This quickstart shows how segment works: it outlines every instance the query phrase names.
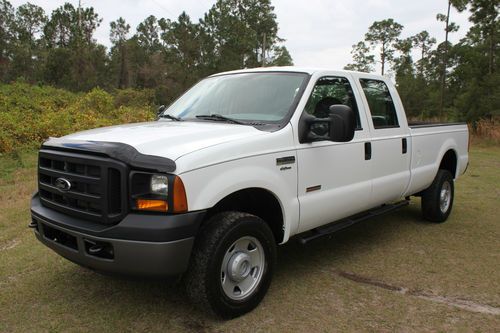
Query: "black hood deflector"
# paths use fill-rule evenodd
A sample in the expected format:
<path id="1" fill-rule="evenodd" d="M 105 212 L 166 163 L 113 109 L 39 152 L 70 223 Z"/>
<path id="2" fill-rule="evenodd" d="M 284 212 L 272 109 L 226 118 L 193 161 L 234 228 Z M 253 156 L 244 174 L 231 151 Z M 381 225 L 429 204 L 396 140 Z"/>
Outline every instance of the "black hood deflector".
<path id="1" fill-rule="evenodd" d="M 85 152 L 104 155 L 123 162 L 135 168 L 151 170 L 168 173 L 174 172 L 176 168 L 176 164 L 173 160 L 163 157 L 143 154 L 139 152 L 133 147 L 125 143 L 97 141 L 75 140 L 68 140 L 57 138 L 52 138 L 42 144 L 42 149 L 52 149 L 76 152 Z"/>

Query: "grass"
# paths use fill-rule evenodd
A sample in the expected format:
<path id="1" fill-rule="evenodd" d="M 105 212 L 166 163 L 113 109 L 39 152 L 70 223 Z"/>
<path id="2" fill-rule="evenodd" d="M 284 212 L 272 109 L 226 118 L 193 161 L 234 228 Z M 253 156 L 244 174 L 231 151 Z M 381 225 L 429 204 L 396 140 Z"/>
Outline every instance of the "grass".
<path id="1" fill-rule="evenodd" d="M 445 224 L 428 224 L 421 220 L 418 199 L 412 199 L 411 205 L 398 212 L 371 220 L 303 247 L 293 241 L 279 249 L 278 268 L 268 295 L 256 310 L 240 318 L 225 322 L 214 319 L 192 307 L 179 286 L 157 281 L 130 280 L 100 275 L 68 262 L 37 242 L 27 226 L 29 219 L 29 199 L 36 187 L 36 156 L 33 151 L 0 157 L 0 332 L 84 332 L 92 330 L 110 332 L 143 331 L 266 331 L 322 331 L 420 331 L 499 332 L 500 315 L 481 313 L 480 308 L 500 309 L 500 223 L 496 207 L 500 193 L 500 146 L 474 146 L 470 155 L 471 164 L 466 174 L 457 181 L 454 211 Z M 455 305 L 465 303 L 473 305 L 465 309 Z"/>

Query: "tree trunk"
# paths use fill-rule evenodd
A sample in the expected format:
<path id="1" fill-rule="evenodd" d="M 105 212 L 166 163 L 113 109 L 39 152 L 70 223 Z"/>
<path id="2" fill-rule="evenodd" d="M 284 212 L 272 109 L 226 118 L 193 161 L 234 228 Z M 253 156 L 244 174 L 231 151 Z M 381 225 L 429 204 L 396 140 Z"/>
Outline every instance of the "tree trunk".
<path id="1" fill-rule="evenodd" d="M 124 46 L 122 41 L 122 45 L 120 45 L 120 63 L 119 84 L 119 89 L 123 89 L 128 87 L 128 75 L 126 59 L 126 49 L 125 44 Z"/>
<path id="2" fill-rule="evenodd" d="M 381 61 L 381 74 L 383 77 L 385 70 L 385 61 L 386 57 L 385 48 L 385 43 L 382 44 Z"/>
<path id="3" fill-rule="evenodd" d="M 423 78 L 424 61 L 425 55 L 426 52 L 425 51 L 425 44 L 422 44 L 422 51 L 420 63 L 420 74 Z"/>
<path id="4" fill-rule="evenodd" d="M 447 67 L 448 57 L 448 45 L 449 25 L 449 21 L 451 5 L 451 1 L 448 1 L 448 6 L 446 19 L 445 38 L 445 42 L 443 56 L 442 81 L 441 79 L 441 93 L 440 104 L 439 117 L 442 121 L 443 117 L 444 101 L 445 96 L 446 80 Z"/>
<path id="5" fill-rule="evenodd" d="M 494 38 L 495 28 L 494 23 L 493 21 L 492 28 L 490 34 L 489 43 L 490 41 L 489 50 L 489 73 L 490 75 L 493 74 L 494 70 L 494 66 L 495 58 L 494 60 L 495 54 L 495 47 Z"/>
<path id="6" fill-rule="evenodd" d="M 265 67 L 266 65 L 266 34 L 265 32 L 263 35 L 263 39 L 262 56 L 262 67 Z"/>

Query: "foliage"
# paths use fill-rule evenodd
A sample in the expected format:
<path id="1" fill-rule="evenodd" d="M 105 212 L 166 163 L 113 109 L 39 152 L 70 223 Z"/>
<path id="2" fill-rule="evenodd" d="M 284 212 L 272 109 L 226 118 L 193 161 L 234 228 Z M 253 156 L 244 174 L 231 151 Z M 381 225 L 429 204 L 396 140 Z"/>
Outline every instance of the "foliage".
<path id="1" fill-rule="evenodd" d="M 363 40 L 361 41 L 351 47 L 354 49 L 351 51 L 353 58 L 353 63 L 346 65 L 345 69 L 349 70 L 353 70 L 363 72 L 373 72 L 373 66 L 375 62 L 375 56 L 370 53 L 370 49 Z"/>
<path id="2" fill-rule="evenodd" d="M 278 36 L 278 24 L 270 0 L 218 0 L 197 24 L 184 12 L 174 21 L 151 15 L 139 24 L 135 32 L 130 30 L 130 25 L 121 17 L 110 23 L 110 38 L 112 45 L 109 51 L 94 40 L 94 34 L 102 20 L 92 7 L 75 7 L 69 2 L 63 4 L 47 15 L 41 7 L 28 3 L 14 8 L 8 0 L 0 0 L 0 82 L 13 84 L 0 84 L 0 153 L 24 147 L 36 146 L 50 136 L 59 136 L 88 128 L 153 119 L 152 105 L 165 104 L 173 100 L 183 91 L 203 77 L 220 71 L 271 64 L 277 66 L 292 65 L 292 57 Z"/>
<path id="3" fill-rule="evenodd" d="M 68 2 L 63 4 L 47 15 L 41 7 L 29 3 L 15 8 L 6 0 L 0 0 L 0 81 L 5 83 L 21 79 L 34 84 L 48 84 L 73 91 L 89 91 L 98 86 L 107 90 L 133 88 L 146 88 L 155 89 L 156 104 L 165 104 L 176 98 L 180 93 L 203 77 L 221 71 L 265 65 L 292 65 L 292 59 L 278 34 L 276 15 L 270 0 L 218 0 L 199 22 L 193 22 L 187 13 L 183 12 L 175 21 L 150 15 L 146 18 L 132 32 L 129 24 L 121 17 L 110 23 L 110 39 L 113 45 L 109 50 L 95 41 L 94 33 L 103 21 L 92 7 L 76 7 Z"/>
<path id="4" fill-rule="evenodd" d="M 293 66 L 293 60 L 286 46 L 276 46 L 274 49 L 274 54 L 275 54 L 274 58 L 271 62 L 270 65 L 275 66 Z"/>
<path id="5" fill-rule="evenodd" d="M 393 60 L 395 49 L 398 42 L 398 37 L 400 36 L 403 26 L 391 18 L 384 20 L 375 22 L 369 27 L 368 31 L 365 35 L 365 40 L 373 47 L 379 47 L 380 51 L 381 75 L 385 74 L 385 64 Z"/>
<path id="6" fill-rule="evenodd" d="M 424 76 L 424 68 L 428 66 L 428 56 L 429 52 L 436 43 L 436 39 L 429 34 L 426 30 L 424 30 L 412 37 L 414 48 L 420 49 L 421 55 L 420 59 L 417 62 L 419 76 L 422 77 Z"/>
<path id="7" fill-rule="evenodd" d="M 368 44 L 380 51 L 381 74 L 393 74 L 409 118 L 420 119 L 436 118 L 471 122 L 474 124 L 482 119 L 495 120 L 500 116 L 500 76 L 498 72 L 499 42 L 498 38 L 500 27 L 498 16 L 499 0 L 450 0 L 445 3 L 459 11 L 469 10 L 470 14 L 469 20 L 473 24 L 466 36 L 459 43 L 452 45 L 448 40 L 448 34 L 459 30 L 459 26 L 450 20 L 449 14 L 437 14 L 437 19 L 445 23 L 446 38 L 436 46 L 436 39 L 425 30 L 413 36 L 401 37 L 402 26 L 391 19 L 373 22 L 363 40 L 352 47 L 353 62 L 345 68 L 368 72 L 373 71 L 374 55 L 366 44 Z M 414 61 L 412 57 L 414 50 L 418 50 L 420 55 L 418 60 Z M 390 64 L 391 68 L 389 72 L 385 71 L 386 63 Z"/>
<path id="8" fill-rule="evenodd" d="M 34 86 L 19 82 L 11 84 L 0 84 L 0 152 L 9 152 L 25 147 L 35 147 L 51 136 L 62 136 L 73 132 L 92 128 L 117 124 L 150 120 L 154 119 L 154 113 L 151 103 L 154 97 L 154 91 L 138 91 L 130 89 L 117 91 L 113 94 L 108 93 L 101 89 L 95 88 L 87 93 L 73 93 L 63 90 L 46 86 Z"/>
<path id="9" fill-rule="evenodd" d="M 75 7 L 69 2 L 62 4 L 48 16 L 41 7 L 28 3 L 15 9 L 7 0 L 0 0 L 0 82 L 11 82 L 21 78 L 27 82 L 47 84 L 73 91 L 88 91 L 96 87 L 107 89 L 146 88 L 154 89 L 158 104 L 168 103 L 201 78 L 216 72 L 265 65 L 284 66 L 293 64 L 290 54 L 278 36 L 278 26 L 271 0 L 218 0 L 199 22 L 193 22 L 187 13 L 183 12 L 175 21 L 150 15 L 139 24 L 134 32 L 130 30 L 130 25 L 121 17 L 110 23 L 110 39 L 113 46 L 108 50 L 94 40 L 94 33 L 102 20 L 92 7 Z"/>

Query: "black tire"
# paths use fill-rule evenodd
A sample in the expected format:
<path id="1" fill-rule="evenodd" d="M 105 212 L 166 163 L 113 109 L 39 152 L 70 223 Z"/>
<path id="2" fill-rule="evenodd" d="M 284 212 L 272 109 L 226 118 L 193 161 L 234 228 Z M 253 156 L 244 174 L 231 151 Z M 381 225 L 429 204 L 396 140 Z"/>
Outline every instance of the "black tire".
<path id="1" fill-rule="evenodd" d="M 239 212 L 223 212 L 214 216 L 203 226 L 195 243 L 189 268 L 184 281 L 188 296 L 196 306 L 204 310 L 210 310 L 224 319 L 234 318 L 253 310 L 261 301 L 265 295 L 270 285 L 276 261 L 276 243 L 272 232 L 268 225 L 261 219 L 253 215 Z M 244 299 L 238 300 L 231 299 L 222 288 L 224 276 L 221 270 L 223 261 L 230 253 L 233 244 L 241 239 L 246 237 L 256 239 L 261 243 L 261 250 L 264 254 L 263 269 L 257 284 L 252 288 Z"/>
<path id="2" fill-rule="evenodd" d="M 453 177 L 449 171 L 440 169 L 437 174 L 431 186 L 422 193 L 421 208 L 424 219 L 436 223 L 441 223 L 446 221 L 452 209 L 454 196 L 454 182 Z M 441 204 L 446 201 L 441 196 L 441 192 L 447 188 L 449 191 L 449 197 L 448 204 Z"/>

